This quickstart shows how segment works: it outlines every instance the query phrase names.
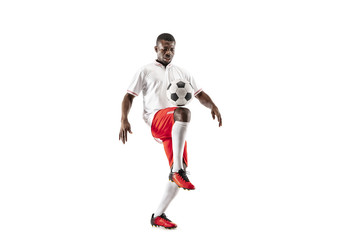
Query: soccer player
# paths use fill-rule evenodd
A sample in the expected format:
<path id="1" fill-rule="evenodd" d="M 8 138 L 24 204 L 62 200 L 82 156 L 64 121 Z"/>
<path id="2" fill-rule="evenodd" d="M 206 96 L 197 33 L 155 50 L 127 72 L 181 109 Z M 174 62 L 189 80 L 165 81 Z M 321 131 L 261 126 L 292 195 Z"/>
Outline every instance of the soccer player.
<path id="1" fill-rule="evenodd" d="M 122 110 L 121 127 L 118 139 L 124 143 L 128 140 L 127 132 L 132 133 L 130 124 L 128 120 L 128 115 L 134 98 L 142 92 L 143 96 L 143 104 L 144 108 L 143 117 L 145 121 L 151 129 L 153 137 L 162 143 L 171 169 L 169 177 L 169 182 L 161 202 L 159 206 L 151 218 L 151 225 L 168 229 L 176 228 L 178 226 L 167 218 L 164 212 L 177 194 L 180 188 L 188 190 L 194 190 L 195 188 L 188 178 L 185 170 L 188 165 L 187 156 L 187 144 L 185 140 L 187 130 L 191 117 L 191 113 L 189 109 L 182 107 L 173 107 L 169 102 L 166 95 L 166 89 L 170 82 L 177 79 L 185 79 L 189 81 L 194 89 L 194 95 L 203 105 L 211 110 L 211 114 L 213 119 L 217 118 L 220 127 L 222 123 L 221 115 L 217 107 L 211 99 L 196 83 L 193 77 L 185 70 L 175 65 L 171 64 L 175 51 L 176 42 L 173 36 L 167 33 L 160 34 L 156 41 L 155 51 L 157 55 L 156 61 L 144 66 L 137 71 L 124 97 L 122 104 Z"/>

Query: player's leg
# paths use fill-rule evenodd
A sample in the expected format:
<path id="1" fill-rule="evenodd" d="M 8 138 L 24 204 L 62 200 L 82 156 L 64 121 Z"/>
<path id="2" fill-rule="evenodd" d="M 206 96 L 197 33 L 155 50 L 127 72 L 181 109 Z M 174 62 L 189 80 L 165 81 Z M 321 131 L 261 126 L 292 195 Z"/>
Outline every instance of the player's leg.
<path id="1" fill-rule="evenodd" d="M 171 202 L 176 196 L 178 194 L 179 190 L 178 186 L 174 183 L 172 182 L 168 182 L 166 188 L 166 189 L 159 206 L 154 214 L 154 218 L 155 217 L 159 216 L 164 213 Z"/>
<path id="2" fill-rule="evenodd" d="M 191 111 L 186 108 L 177 108 L 174 112 L 174 124 L 172 128 L 173 150 L 173 158 L 174 160 L 172 172 L 177 172 L 181 169 L 183 169 L 182 163 L 183 157 L 183 151 L 185 143 L 185 139 L 187 131 L 188 126 L 191 118 Z"/>
<path id="3" fill-rule="evenodd" d="M 160 138 L 163 142 L 164 148 L 171 168 L 173 165 L 173 155 L 172 134 L 172 130 L 175 120 L 174 115 L 175 108 L 170 108 L 161 110 L 155 115 L 152 126 L 152 133 L 155 138 Z M 167 228 L 175 228 L 177 224 L 175 224 L 168 219 L 164 213 L 169 205 L 176 196 L 178 192 L 179 186 L 171 182 L 169 182 L 165 190 L 165 192 L 156 212 L 152 215 L 151 220 L 151 224 L 154 226 L 161 226 Z M 186 142 L 183 148 L 183 152 L 182 157 L 184 158 L 184 162 L 181 166 L 181 168 L 185 168 L 187 164 L 187 158 Z M 182 114 L 182 119 L 185 119 L 186 115 Z"/>
<path id="4" fill-rule="evenodd" d="M 174 114 L 173 116 L 175 121 L 186 122 L 190 122 L 191 118 L 191 113 L 189 109 L 181 107 L 179 107 L 174 110 Z"/>
<path id="5" fill-rule="evenodd" d="M 179 187 L 174 183 L 172 182 L 168 182 L 163 196 L 161 201 L 156 211 L 152 216 L 151 220 L 151 224 L 154 226 L 161 226 L 167 228 L 175 228 L 176 224 L 172 222 L 166 217 L 165 212 L 168 207 L 174 198 L 175 198 L 179 191 Z M 173 159 L 172 148 L 172 139 L 170 138 L 166 138 L 168 139 L 163 139 L 163 143 L 165 152 L 167 157 L 168 158 L 170 167 L 172 166 Z"/>
<path id="6" fill-rule="evenodd" d="M 160 204 L 158 207 L 158 208 L 154 214 L 154 218 L 155 217 L 162 215 L 165 212 L 167 208 L 173 199 L 175 198 L 179 191 L 179 187 L 173 182 L 169 182 L 166 187 L 166 189 Z M 183 170 L 186 171 L 186 165 L 184 161 L 183 166 Z"/>
<path id="7" fill-rule="evenodd" d="M 184 170 L 183 161 L 184 157 L 183 152 L 184 154 L 185 140 L 186 134 L 189 123 L 190 122 L 191 114 L 190 110 L 183 108 L 177 108 L 174 112 L 174 124 L 172 128 L 172 139 L 173 161 L 173 167 L 169 177 L 170 180 L 175 182 L 178 186 L 188 190 L 194 190 L 195 188 L 193 184 L 189 180 Z"/>
<path id="8" fill-rule="evenodd" d="M 151 222 L 153 226 L 162 226 L 166 228 L 172 228 L 176 227 L 176 224 L 175 224 L 165 217 L 165 219 L 163 215 L 170 204 L 176 196 L 178 193 L 179 189 L 178 185 L 173 182 L 169 182 L 167 186 L 166 187 L 165 192 L 159 205 L 156 211 L 153 215 L 151 219 Z M 172 140 L 171 138 L 170 138 L 166 139 L 163 139 L 163 143 L 165 152 L 168 159 L 170 168 L 172 168 L 173 164 Z M 184 170 L 186 170 L 187 164 L 187 145 L 185 141 L 185 145 L 183 155 L 184 159 L 183 166 Z"/>
<path id="9" fill-rule="evenodd" d="M 165 192 L 158 208 L 154 214 L 155 217 L 159 216 L 163 213 L 164 213 L 167 208 L 172 200 L 174 199 L 177 194 L 179 189 L 177 185 L 173 182 L 169 182 L 166 188 Z M 169 161 L 170 168 L 171 168 L 173 163 L 172 158 L 173 160 L 172 145 L 172 139 L 170 138 L 166 138 L 168 139 L 163 139 L 163 144 L 166 155 Z"/>

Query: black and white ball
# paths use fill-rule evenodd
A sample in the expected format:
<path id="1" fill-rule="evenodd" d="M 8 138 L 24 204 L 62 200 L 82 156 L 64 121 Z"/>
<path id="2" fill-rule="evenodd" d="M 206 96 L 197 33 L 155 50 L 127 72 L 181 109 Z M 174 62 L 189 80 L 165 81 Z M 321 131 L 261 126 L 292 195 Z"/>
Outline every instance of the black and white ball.
<path id="1" fill-rule="evenodd" d="M 178 80 L 173 81 L 168 85 L 166 93 L 167 97 L 171 104 L 175 105 L 176 106 L 184 106 L 189 103 L 192 99 L 194 90 L 190 83 L 186 80 L 182 79 L 178 79 Z"/>

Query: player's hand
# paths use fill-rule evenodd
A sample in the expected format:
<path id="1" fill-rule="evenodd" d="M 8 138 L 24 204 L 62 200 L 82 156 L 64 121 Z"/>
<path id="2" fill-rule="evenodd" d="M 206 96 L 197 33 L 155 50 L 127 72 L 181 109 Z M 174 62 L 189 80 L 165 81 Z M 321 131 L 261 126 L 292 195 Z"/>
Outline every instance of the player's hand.
<path id="1" fill-rule="evenodd" d="M 126 141 L 127 143 L 127 133 L 128 131 L 131 135 L 132 134 L 130 122 L 129 124 L 128 120 L 123 120 L 121 123 L 121 127 L 119 135 L 119 140 L 123 142 L 124 145 Z"/>
<path id="2" fill-rule="evenodd" d="M 221 115 L 217 107 L 216 106 L 211 109 L 212 118 L 215 119 L 215 115 L 216 116 L 219 123 L 219 127 L 223 126 L 222 125 L 222 120 Z"/>

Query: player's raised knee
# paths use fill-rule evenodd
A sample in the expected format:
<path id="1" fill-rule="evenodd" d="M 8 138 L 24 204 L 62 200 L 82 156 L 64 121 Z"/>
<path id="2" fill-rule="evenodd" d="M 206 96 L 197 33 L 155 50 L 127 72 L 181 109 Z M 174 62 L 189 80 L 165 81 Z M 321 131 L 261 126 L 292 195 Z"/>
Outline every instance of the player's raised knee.
<path id="1" fill-rule="evenodd" d="M 177 121 L 186 122 L 190 122 L 191 117 L 191 113 L 189 109 L 180 107 L 178 108 L 174 111 L 174 120 Z"/>

